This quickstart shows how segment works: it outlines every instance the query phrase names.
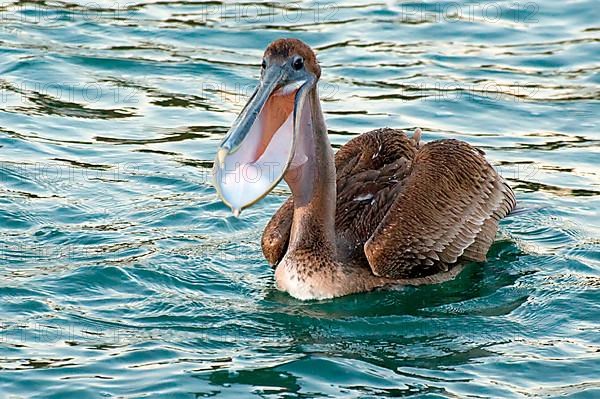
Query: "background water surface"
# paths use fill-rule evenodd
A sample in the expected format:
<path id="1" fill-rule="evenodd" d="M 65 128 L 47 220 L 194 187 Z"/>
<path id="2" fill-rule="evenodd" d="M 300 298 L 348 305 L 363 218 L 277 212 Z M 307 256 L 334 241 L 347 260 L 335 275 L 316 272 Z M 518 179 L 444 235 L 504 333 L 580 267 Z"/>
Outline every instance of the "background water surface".
<path id="1" fill-rule="evenodd" d="M 434 397 L 600 397 L 600 132 L 600 8 L 597 1 L 404 2 L 364 1 L 311 2 L 125 1 L 4 1 L 0 2 L 0 398 L 184 398 L 207 397 L 384 397 L 420 395 Z M 456 280 L 440 285 L 358 295 L 322 302 L 301 302 L 274 290 L 272 273 L 260 254 L 259 239 L 263 226 L 288 193 L 284 185 L 237 220 L 216 198 L 209 174 L 215 149 L 258 78 L 261 53 L 270 41 L 283 36 L 299 37 L 316 48 L 323 68 L 321 94 L 332 141 L 337 148 L 353 136 L 377 127 L 423 128 L 425 140 L 457 137 L 483 149 L 516 191 L 521 211 L 505 219 L 486 264 L 471 264 Z"/>

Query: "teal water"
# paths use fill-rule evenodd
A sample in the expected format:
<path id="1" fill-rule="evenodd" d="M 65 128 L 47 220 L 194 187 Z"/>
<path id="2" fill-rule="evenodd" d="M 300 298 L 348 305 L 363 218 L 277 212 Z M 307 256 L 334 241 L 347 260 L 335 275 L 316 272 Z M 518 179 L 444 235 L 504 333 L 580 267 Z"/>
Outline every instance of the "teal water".
<path id="1" fill-rule="evenodd" d="M 600 397 L 600 9 L 595 1 L 404 3 L 373 1 L 235 3 L 98 1 L 90 2 L 0 2 L 0 398 L 24 398 L 373 397 Z M 257 81 L 262 51 L 269 42 L 284 35 L 301 38 L 317 49 L 323 69 L 321 92 L 331 140 L 337 148 L 353 136 L 377 127 L 423 128 L 425 140 L 457 137 L 481 148 L 518 194 L 519 211 L 505 219 L 486 264 L 470 264 L 456 280 L 439 285 L 369 293 L 320 302 L 301 302 L 274 290 L 272 273 L 258 248 L 262 228 L 289 191 L 283 186 L 237 219 L 217 199 L 209 180 L 214 150 Z"/>

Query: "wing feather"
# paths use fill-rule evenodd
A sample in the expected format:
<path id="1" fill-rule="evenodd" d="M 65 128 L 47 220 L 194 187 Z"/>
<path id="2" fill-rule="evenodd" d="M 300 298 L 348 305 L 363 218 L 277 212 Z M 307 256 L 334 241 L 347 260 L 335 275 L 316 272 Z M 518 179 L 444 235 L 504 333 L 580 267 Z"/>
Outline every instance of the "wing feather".
<path id="1" fill-rule="evenodd" d="M 411 139 L 399 130 L 384 128 L 365 133 L 352 139 L 339 149 L 335 156 L 337 197 L 336 202 L 336 229 L 339 253 L 346 258 L 364 258 L 364 244 L 384 217 L 393 200 L 397 195 L 410 167 L 410 162 L 417 152 L 419 133 Z M 263 232 L 262 243 L 263 252 L 271 266 L 276 266 L 284 256 L 286 251 L 293 214 L 293 203 L 290 197 L 274 215 Z"/>
<path id="2" fill-rule="evenodd" d="M 485 160 L 483 153 L 466 143 L 455 140 L 434 141 L 424 145 L 419 142 L 420 134 L 415 134 L 412 139 L 400 131 L 391 129 L 379 129 L 361 135 L 351 140 L 338 151 L 335 157 L 337 194 L 336 205 L 336 231 L 338 239 L 338 254 L 343 258 L 367 261 L 374 274 L 394 278 L 408 278 L 426 276 L 447 270 L 461 258 L 483 262 L 494 239 L 499 221 L 515 207 L 514 192 Z M 287 249 L 293 213 L 293 204 L 291 196 L 275 214 L 265 228 L 262 239 L 263 253 L 272 266 L 276 266 L 283 257 Z"/>
<path id="3" fill-rule="evenodd" d="M 290 196 L 272 217 L 264 229 L 261 241 L 261 247 L 264 255 L 271 267 L 275 267 L 283 257 L 287 249 L 291 228 L 293 212 L 293 198 Z"/>
<path id="4" fill-rule="evenodd" d="M 462 256 L 474 260 L 485 260 L 485 255 L 495 236 L 499 219 L 507 215 L 515 206 L 514 194 L 504 181 L 487 162 L 481 152 L 468 144 L 457 140 L 442 140 L 425 144 L 415 156 L 410 174 L 404 183 L 404 187 L 371 237 L 365 244 L 365 253 L 374 274 L 391 278 L 408 278 L 425 276 L 446 270 Z"/>

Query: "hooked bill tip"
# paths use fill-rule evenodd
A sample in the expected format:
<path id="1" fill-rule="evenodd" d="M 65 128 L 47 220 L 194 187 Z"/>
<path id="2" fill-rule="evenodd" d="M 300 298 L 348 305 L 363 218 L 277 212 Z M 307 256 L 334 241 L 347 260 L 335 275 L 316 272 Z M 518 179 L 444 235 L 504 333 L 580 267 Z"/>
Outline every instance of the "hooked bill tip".
<path id="1" fill-rule="evenodd" d="M 241 210 L 237 208 L 232 208 L 232 212 L 235 218 L 239 217 L 239 216 L 241 212 Z"/>
<path id="2" fill-rule="evenodd" d="M 217 153 L 217 159 L 220 167 L 222 167 L 224 163 L 225 159 L 229 152 L 230 151 L 226 148 L 220 148 Z"/>

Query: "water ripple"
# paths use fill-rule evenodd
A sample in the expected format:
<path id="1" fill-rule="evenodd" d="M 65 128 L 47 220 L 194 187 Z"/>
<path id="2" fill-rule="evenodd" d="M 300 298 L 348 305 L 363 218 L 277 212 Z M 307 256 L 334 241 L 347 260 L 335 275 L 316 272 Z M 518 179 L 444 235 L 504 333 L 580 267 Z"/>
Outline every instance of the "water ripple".
<path id="1" fill-rule="evenodd" d="M 593 1 L 528 3 L 348 2 L 195 2 L 179 1 L 100 2 L 4 2 L 0 7 L 0 317 L 0 391 L 6 396 L 37 398 L 156 397 L 381 397 L 404 396 L 478 397 L 599 396 L 597 375 L 600 269 L 599 84 L 599 29 Z M 470 264 L 455 280 L 436 286 L 380 291 L 320 302 L 302 303 L 274 289 L 273 274 L 261 256 L 259 233 L 289 192 L 283 185 L 237 220 L 216 198 L 210 179 L 214 149 L 251 93 L 259 74 L 260 58 L 266 44 L 280 36 L 296 36 L 316 47 L 323 72 L 319 88 L 333 146 L 337 149 L 356 134 L 387 125 L 411 131 L 421 127 L 425 140 L 458 138 L 484 149 L 493 165 L 517 191 L 518 209 L 501 223 L 501 230 L 485 264 Z"/>

